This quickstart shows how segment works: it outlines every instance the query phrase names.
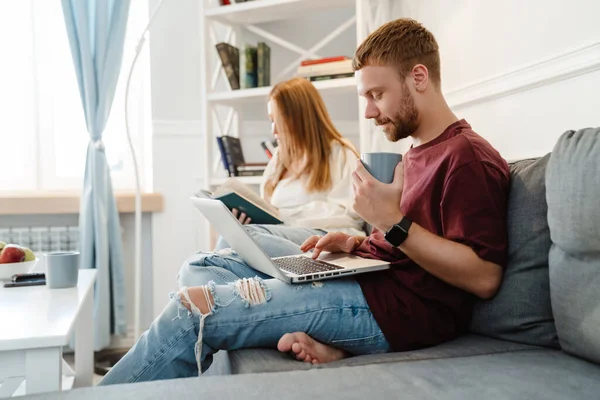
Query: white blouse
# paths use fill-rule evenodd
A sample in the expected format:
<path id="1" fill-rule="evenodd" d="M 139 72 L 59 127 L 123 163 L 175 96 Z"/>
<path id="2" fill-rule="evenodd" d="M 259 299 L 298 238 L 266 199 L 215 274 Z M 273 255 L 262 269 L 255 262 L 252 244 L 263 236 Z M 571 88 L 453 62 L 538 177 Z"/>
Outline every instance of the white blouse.
<path id="1" fill-rule="evenodd" d="M 300 177 L 299 179 L 285 178 L 279 181 L 271 197 L 270 203 L 279 209 L 279 217 L 286 225 L 333 231 L 339 231 L 353 235 L 364 235 L 363 229 L 363 221 L 353 208 L 352 174 L 356 164 L 356 155 L 349 149 L 336 142 L 332 146 L 330 160 L 330 167 L 332 184 L 329 190 L 309 193 L 305 188 L 306 177 Z M 264 180 L 260 187 L 260 194 L 264 199 L 264 188 L 266 180 L 275 173 L 277 158 L 276 152 L 265 169 Z"/>

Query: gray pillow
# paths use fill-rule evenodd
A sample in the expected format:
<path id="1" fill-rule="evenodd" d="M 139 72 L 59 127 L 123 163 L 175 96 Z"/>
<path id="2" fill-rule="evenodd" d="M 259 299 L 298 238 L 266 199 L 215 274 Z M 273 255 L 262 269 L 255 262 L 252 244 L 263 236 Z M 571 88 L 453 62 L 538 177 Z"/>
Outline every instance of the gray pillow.
<path id="1" fill-rule="evenodd" d="M 558 348 L 559 346 L 550 300 L 548 263 L 548 255 L 551 242 L 547 219 L 545 173 L 550 154 L 541 158 L 518 161 L 510 165 L 511 177 L 507 219 L 508 241 L 508 260 L 500 289 L 495 297 L 486 301 L 478 301 L 475 306 L 470 328 L 472 332 L 500 339 L 527 344 Z"/>
<path id="2" fill-rule="evenodd" d="M 548 164 L 547 177 L 548 220 L 551 234 L 552 246 L 550 253 L 550 279 L 551 297 L 560 344 L 565 351 L 591 361 L 600 362 L 600 128 L 565 132 L 558 141 Z"/>

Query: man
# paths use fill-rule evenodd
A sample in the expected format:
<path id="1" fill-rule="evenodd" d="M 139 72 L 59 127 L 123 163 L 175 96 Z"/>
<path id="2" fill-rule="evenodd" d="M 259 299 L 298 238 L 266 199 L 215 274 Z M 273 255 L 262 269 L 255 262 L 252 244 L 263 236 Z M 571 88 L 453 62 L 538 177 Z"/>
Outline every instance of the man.
<path id="1" fill-rule="evenodd" d="M 438 46 L 432 34 L 414 20 L 400 19 L 384 25 L 370 35 L 358 48 L 353 61 L 359 94 L 367 100 L 365 117 L 376 121 L 391 142 L 411 136 L 414 144 L 396 169 L 394 183 L 387 185 L 376 181 L 358 161 L 354 177 L 355 211 L 375 228 L 369 238 L 352 238 L 340 233 L 331 233 L 321 238 L 311 237 L 300 247 L 304 252 L 314 248 L 313 258 L 322 251 L 342 251 L 393 262 L 394 268 L 383 272 L 361 275 L 356 278 L 371 310 L 392 348 L 397 351 L 409 350 L 450 340 L 466 330 L 469 323 L 474 295 L 486 299 L 492 297 L 499 287 L 506 258 L 506 206 L 509 184 L 509 167 L 500 155 L 463 120 L 459 120 L 447 105 L 441 91 L 440 63 Z M 312 341 L 301 334 L 286 336 L 285 343 L 280 343 L 280 350 L 295 350 L 299 358 L 312 353 L 303 349 Z M 391 238 L 395 232 L 402 234 L 393 244 L 386 240 L 386 231 Z M 320 346 L 320 354 L 334 351 Z M 390 232 L 396 223 L 401 226 Z"/>
<path id="2" fill-rule="evenodd" d="M 371 34 L 358 48 L 353 61 L 359 94 L 367 99 L 365 116 L 381 126 L 389 140 L 396 141 L 411 136 L 414 144 L 396 169 L 393 184 L 377 182 L 359 162 L 353 176 L 356 211 L 375 228 L 368 238 L 336 233 L 310 238 L 300 247 L 303 252 L 314 248 L 313 257 L 317 257 L 322 250 L 347 252 L 393 262 L 391 269 L 350 278 L 326 281 L 323 285 L 290 285 L 261 275 L 233 255 L 199 254 L 185 264 L 183 268 L 194 268 L 197 278 L 190 288 L 182 288 L 135 346 L 103 379 L 102 384 L 192 376 L 209 367 L 214 352 L 249 347 L 275 347 L 284 352 L 293 351 L 299 360 L 315 363 L 329 362 L 350 355 L 414 349 L 437 344 L 454 338 L 467 330 L 474 297 L 491 298 L 499 287 L 506 256 L 505 218 L 509 179 L 508 166 L 498 153 L 463 120 L 459 120 L 448 107 L 441 92 L 440 66 L 438 46 L 433 35 L 416 21 L 401 19 L 386 24 Z"/>

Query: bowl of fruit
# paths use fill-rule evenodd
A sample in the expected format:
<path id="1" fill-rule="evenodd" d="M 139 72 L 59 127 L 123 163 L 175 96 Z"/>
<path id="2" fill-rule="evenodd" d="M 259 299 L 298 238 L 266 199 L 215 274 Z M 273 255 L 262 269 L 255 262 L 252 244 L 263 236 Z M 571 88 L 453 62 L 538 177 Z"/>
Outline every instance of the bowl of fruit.
<path id="1" fill-rule="evenodd" d="M 29 248 L 13 244 L 7 244 L 4 242 L 0 241 L 0 281 L 6 281 L 11 280 L 12 276 L 16 274 L 32 272 L 38 261 L 33 252 Z"/>

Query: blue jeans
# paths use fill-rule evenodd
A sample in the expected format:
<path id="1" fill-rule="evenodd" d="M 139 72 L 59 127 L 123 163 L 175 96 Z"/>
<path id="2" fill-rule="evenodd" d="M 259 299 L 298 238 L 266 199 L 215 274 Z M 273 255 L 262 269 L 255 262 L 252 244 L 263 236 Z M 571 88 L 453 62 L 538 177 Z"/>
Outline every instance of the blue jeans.
<path id="1" fill-rule="evenodd" d="M 209 368 L 214 354 L 219 350 L 232 350 L 244 348 L 276 348 L 277 342 L 285 333 L 301 331 L 322 342 L 356 355 L 389 352 L 390 347 L 372 315 L 357 282 L 352 277 L 298 285 L 290 285 L 275 279 L 271 279 L 248 266 L 232 251 L 227 254 L 203 253 L 194 255 L 184 264 L 179 276 L 179 285 L 207 285 L 214 299 L 214 305 L 209 313 L 202 315 L 196 308 L 192 313 L 182 305 L 179 295 L 171 294 L 171 301 L 129 352 L 115 365 L 99 384 L 103 385 L 196 376 Z M 240 289 L 250 286 L 261 289 L 261 297 L 252 296 Z"/>
<path id="2" fill-rule="evenodd" d="M 244 225 L 244 229 L 248 232 L 259 246 L 271 257 L 276 257 L 295 254 L 299 251 L 298 246 L 302 244 L 308 237 L 315 235 L 324 236 L 327 232 L 323 230 L 300 227 L 282 225 L 266 224 L 251 224 Z M 222 236 L 219 236 L 215 248 L 216 251 L 231 247 Z"/>

